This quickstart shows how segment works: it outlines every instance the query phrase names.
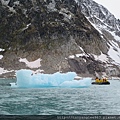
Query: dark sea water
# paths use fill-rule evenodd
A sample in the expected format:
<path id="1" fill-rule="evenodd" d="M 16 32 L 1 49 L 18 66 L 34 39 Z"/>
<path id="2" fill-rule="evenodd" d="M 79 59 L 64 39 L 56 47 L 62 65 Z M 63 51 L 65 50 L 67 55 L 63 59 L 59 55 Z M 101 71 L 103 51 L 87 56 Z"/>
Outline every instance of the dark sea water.
<path id="1" fill-rule="evenodd" d="M 0 114 L 3 115 L 120 115 L 120 81 L 118 80 L 110 80 L 111 85 L 92 85 L 88 88 L 31 88 L 27 89 L 23 88 L 10 88 L 12 87 L 8 85 L 10 84 L 8 83 L 15 82 L 15 80 L 9 79 L 0 79 Z"/>

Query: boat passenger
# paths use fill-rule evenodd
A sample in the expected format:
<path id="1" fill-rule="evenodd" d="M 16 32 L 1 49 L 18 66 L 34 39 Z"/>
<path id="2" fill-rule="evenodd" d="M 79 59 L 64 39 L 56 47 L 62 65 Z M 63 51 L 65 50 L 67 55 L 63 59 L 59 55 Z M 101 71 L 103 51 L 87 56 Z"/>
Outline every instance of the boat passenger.
<path id="1" fill-rule="evenodd" d="M 100 79 L 100 83 L 104 82 L 103 81 L 103 79 Z"/>
<path id="2" fill-rule="evenodd" d="M 100 84 L 101 80 L 100 78 L 98 82 L 99 82 Z"/>
<path id="3" fill-rule="evenodd" d="M 104 81 L 107 82 L 107 78 L 105 78 Z"/>
<path id="4" fill-rule="evenodd" d="M 97 78 L 96 76 L 95 82 L 99 82 L 98 76 Z"/>

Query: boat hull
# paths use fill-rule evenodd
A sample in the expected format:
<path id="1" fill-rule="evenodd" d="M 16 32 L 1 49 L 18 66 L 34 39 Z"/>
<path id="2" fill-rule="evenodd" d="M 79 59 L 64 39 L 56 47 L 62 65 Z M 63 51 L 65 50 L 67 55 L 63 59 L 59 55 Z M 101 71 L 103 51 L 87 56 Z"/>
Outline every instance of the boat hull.
<path id="1" fill-rule="evenodd" d="M 96 82 L 92 82 L 92 84 L 99 85 L 109 85 L 111 83 L 107 81 L 108 82 L 102 82 L 100 83 Z"/>

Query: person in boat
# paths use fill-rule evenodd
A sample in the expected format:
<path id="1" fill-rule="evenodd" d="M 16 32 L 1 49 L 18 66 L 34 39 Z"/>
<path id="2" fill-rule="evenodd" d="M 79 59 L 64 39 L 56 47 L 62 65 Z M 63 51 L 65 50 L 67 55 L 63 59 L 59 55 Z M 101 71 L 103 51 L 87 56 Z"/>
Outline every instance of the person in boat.
<path id="1" fill-rule="evenodd" d="M 105 78 L 104 81 L 107 82 L 107 78 Z"/>
<path id="2" fill-rule="evenodd" d="M 103 81 L 103 79 L 98 79 L 100 78 L 96 77 L 95 82 L 98 83 L 102 83 Z"/>
<path id="3" fill-rule="evenodd" d="M 96 76 L 95 82 L 99 83 L 97 82 L 99 82 L 99 78 L 97 77 Z"/>
<path id="4" fill-rule="evenodd" d="M 103 79 L 100 79 L 100 83 L 104 82 L 103 81 Z"/>

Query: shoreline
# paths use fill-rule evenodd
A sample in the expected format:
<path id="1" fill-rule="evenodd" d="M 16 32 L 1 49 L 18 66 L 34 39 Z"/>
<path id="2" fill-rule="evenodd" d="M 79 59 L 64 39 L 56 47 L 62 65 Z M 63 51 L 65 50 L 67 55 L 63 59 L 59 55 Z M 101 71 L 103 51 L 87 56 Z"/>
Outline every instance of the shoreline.
<path id="1" fill-rule="evenodd" d="M 0 77 L 0 81 L 2 79 L 16 79 L 16 77 Z"/>

